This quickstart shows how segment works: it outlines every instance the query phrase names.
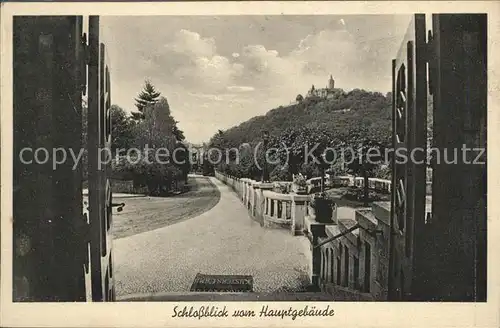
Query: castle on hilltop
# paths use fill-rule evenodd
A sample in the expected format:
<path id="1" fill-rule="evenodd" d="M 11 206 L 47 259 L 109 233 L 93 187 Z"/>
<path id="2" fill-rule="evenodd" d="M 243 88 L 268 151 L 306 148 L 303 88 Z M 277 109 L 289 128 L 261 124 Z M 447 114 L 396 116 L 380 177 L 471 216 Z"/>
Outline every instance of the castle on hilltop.
<path id="1" fill-rule="evenodd" d="M 326 87 L 327 88 L 322 88 L 316 89 L 313 84 L 311 88 L 307 93 L 306 98 L 309 97 L 317 97 L 325 99 L 328 99 L 333 97 L 334 93 L 335 82 L 331 74 Z"/>

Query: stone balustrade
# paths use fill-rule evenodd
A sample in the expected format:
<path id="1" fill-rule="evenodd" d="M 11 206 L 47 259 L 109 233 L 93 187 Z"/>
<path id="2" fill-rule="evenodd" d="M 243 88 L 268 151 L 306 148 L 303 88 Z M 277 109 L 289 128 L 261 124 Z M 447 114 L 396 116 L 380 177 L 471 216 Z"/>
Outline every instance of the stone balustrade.
<path id="1" fill-rule="evenodd" d="M 370 189 L 381 192 L 390 193 L 391 191 L 391 187 L 392 183 L 390 180 L 375 178 L 369 178 L 368 181 L 368 185 L 369 189 Z M 364 178 L 362 177 L 355 177 L 357 178 L 352 178 L 352 185 L 359 187 L 364 187 Z"/>
<path id="2" fill-rule="evenodd" d="M 305 219 L 305 234 L 310 238 L 312 251 L 311 282 L 321 290 L 333 295 L 334 299 L 351 300 L 387 300 L 389 255 L 390 217 L 390 202 L 374 202 L 371 208 L 356 209 L 354 219 L 339 219 L 336 223 L 326 224 L 316 222 L 314 217 L 308 215 Z"/>
<path id="3" fill-rule="evenodd" d="M 340 176 L 335 176 L 325 183 L 331 186 L 337 187 L 344 186 L 351 186 L 364 187 L 364 177 Z M 391 193 L 391 186 L 392 184 L 391 180 L 375 178 L 369 178 L 369 189 L 389 194 Z M 426 188 L 426 192 L 428 195 L 432 195 L 432 183 L 429 181 L 427 181 Z"/>
<path id="4" fill-rule="evenodd" d="M 307 193 L 312 193 L 320 191 L 321 185 L 321 177 L 316 177 L 307 180 Z M 327 179 L 325 179 L 325 185 L 328 183 Z"/>
<path id="5" fill-rule="evenodd" d="M 310 195 L 284 194 L 273 191 L 274 183 L 264 183 L 245 178 L 241 179 L 216 172 L 214 176 L 235 191 L 249 212 L 250 216 L 264 227 L 271 228 L 287 228 L 295 235 L 304 235 L 309 239 L 311 251 L 309 274 L 310 282 L 318 289 L 332 295 L 333 299 L 340 300 L 359 300 L 366 301 L 387 299 L 389 258 L 390 214 L 390 202 L 374 202 L 371 208 L 356 209 L 354 218 L 338 218 L 329 223 L 320 223 L 315 220 L 314 213 L 308 209 L 310 201 Z M 338 180 L 345 180 L 343 176 Z"/>
<path id="6" fill-rule="evenodd" d="M 343 187 L 352 186 L 354 185 L 353 178 L 354 177 L 348 176 L 335 176 L 330 179 L 331 181 L 331 185 L 335 187 Z"/>
<path id="7" fill-rule="evenodd" d="M 292 234 L 299 235 L 303 233 L 304 227 L 304 219 L 306 215 L 310 199 L 310 195 L 300 195 L 293 193 L 279 193 L 273 190 L 278 184 L 285 185 L 290 185 L 290 182 L 285 182 L 265 183 L 245 178 L 239 178 L 216 172 L 215 177 L 233 189 L 237 194 L 253 219 L 259 222 L 263 226 L 267 228 L 285 228 L 290 230 Z"/>
<path id="8" fill-rule="evenodd" d="M 282 227 L 291 226 L 291 214 L 292 194 L 283 194 L 267 190 L 263 191 L 264 203 L 264 209 L 263 213 L 264 225 L 266 227 L 271 227 L 273 226 Z"/>
<path id="9" fill-rule="evenodd" d="M 347 187 L 350 186 L 364 187 L 364 178 L 360 177 L 344 176 L 335 176 L 333 177 L 327 177 L 325 180 L 325 186 L 333 186 L 338 187 L 343 186 Z M 391 191 L 391 182 L 390 180 L 375 178 L 369 178 L 369 189 L 381 192 L 390 193 Z M 321 177 L 315 177 L 307 180 L 308 187 L 308 191 L 315 190 L 319 190 L 321 182 Z"/>

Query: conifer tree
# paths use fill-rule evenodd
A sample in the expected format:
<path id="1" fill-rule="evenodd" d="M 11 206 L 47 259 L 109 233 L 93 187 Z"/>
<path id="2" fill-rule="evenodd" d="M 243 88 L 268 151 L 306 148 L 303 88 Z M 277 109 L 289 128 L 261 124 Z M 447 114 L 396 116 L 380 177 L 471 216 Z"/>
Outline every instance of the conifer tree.
<path id="1" fill-rule="evenodd" d="M 185 139 L 184 133 L 183 131 L 179 129 L 177 125 L 178 121 L 176 121 L 174 126 L 173 127 L 173 133 L 175 137 L 178 141 L 184 141 Z"/>
<path id="2" fill-rule="evenodd" d="M 144 110 L 148 105 L 152 105 L 156 104 L 161 94 L 162 93 L 158 92 L 151 82 L 152 81 L 146 80 L 143 90 L 139 94 L 137 98 L 135 98 L 136 104 L 135 104 L 139 112 L 132 112 L 132 116 L 135 120 L 139 120 L 144 119 Z"/>

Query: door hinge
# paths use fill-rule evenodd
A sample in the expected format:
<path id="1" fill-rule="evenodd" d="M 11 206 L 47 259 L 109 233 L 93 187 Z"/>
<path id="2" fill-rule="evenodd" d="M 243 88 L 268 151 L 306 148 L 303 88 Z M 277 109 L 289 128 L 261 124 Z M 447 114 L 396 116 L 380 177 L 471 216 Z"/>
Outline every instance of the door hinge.
<path id="1" fill-rule="evenodd" d="M 434 89 L 435 85 L 434 83 L 435 79 L 436 67 L 435 40 L 431 30 L 429 30 L 428 33 L 428 40 L 426 46 L 426 57 L 428 65 L 428 82 L 429 94 L 432 95 L 434 94 Z"/>
<path id="2" fill-rule="evenodd" d="M 82 222 L 80 226 L 79 225 L 79 230 L 81 234 L 81 250 L 83 253 L 83 262 L 85 271 L 88 275 L 89 271 L 90 262 L 89 249 L 89 245 L 91 241 L 91 236 L 90 223 L 88 219 L 88 213 L 84 213 L 82 218 Z"/>
<path id="3" fill-rule="evenodd" d="M 83 33 L 80 44 L 81 46 L 81 68 L 80 66 L 81 72 L 81 91 L 84 96 L 86 95 L 87 87 L 87 67 L 89 63 L 90 58 L 89 57 L 89 47 L 87 41 L 87 34 Z"/>

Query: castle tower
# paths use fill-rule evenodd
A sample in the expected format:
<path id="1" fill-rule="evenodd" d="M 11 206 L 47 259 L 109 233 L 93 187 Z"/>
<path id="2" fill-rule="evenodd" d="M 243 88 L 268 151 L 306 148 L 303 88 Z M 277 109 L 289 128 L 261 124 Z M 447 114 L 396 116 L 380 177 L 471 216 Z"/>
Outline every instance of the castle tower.
<path id="1" fill-rule="evenodd" d="M 333 90 L 334 88 L 334 84 L 335 82 L 331 74 L 330 77 L 328 85 L 328 89 Z"/>

